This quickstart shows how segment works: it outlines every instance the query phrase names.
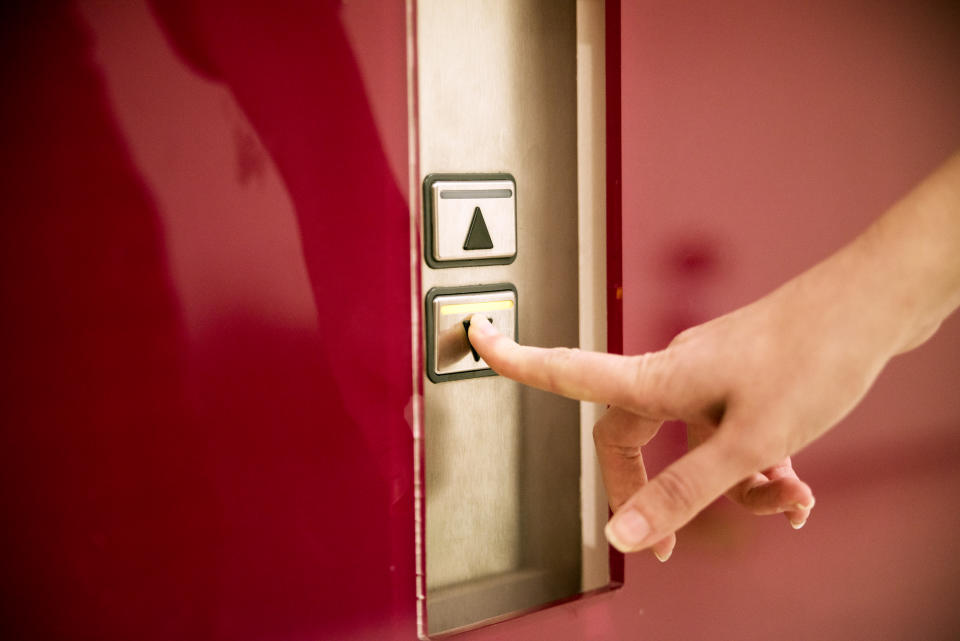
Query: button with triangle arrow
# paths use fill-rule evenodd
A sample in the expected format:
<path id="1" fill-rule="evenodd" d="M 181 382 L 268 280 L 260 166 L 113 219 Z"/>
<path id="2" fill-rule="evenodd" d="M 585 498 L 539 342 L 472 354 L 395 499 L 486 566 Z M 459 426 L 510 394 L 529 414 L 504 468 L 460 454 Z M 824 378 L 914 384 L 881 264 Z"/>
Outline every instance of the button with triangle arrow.
<path id="1" fill-rule="evenodd" d="M 460 267 L 479 264 L 510 264 L 515 260 L 517 253 L 517 186 L 514 177 L 507 173 L 491 174 L 430 174 L 423 181 L 424 224 L 424 259 L 431 268 Z"/>
<path id="2" fill-rule="evenodd" d="M 463 250 L 482 250 L 493 249 L 494 246 L 489 234 L 481 209 L 478 205 L 474 209 L 469 228 L 463 246 Z"/>

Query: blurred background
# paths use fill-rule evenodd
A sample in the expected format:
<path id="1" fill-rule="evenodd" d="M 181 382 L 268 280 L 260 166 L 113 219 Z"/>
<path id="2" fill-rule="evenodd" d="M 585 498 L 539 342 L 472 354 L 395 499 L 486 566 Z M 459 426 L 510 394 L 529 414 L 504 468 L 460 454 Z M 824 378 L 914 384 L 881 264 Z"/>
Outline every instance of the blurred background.
<path id="1" fill-rule="evenodd" d="M 623 2 L 622 7 L 622 81 L 625 352 L 637 353 L 663 347 L 678 331 L 746 304 L 840 247 L 960 146 L 960 5 L 955 2 L 843 2 L 802 3 L 722 2 Z M 960 315 L 954 314 L 928 344 L 891 362 L 863 403 L 837 428 L 794 458 L 797 471 L 812 487 L 818 502 L 806 527 L 795 533 L 782 516 L 753 518 L 723 500 L 679 533 L 675 556 L 663 567 L 653 558 L 628 557 L 625 595 L 638 604 L 627 626 L 646 639 L 960 639 L 960 542 Z M 674 427 L 655 442 L 648 455 L 657 470 L 685 450 L 682 427 Z"/>

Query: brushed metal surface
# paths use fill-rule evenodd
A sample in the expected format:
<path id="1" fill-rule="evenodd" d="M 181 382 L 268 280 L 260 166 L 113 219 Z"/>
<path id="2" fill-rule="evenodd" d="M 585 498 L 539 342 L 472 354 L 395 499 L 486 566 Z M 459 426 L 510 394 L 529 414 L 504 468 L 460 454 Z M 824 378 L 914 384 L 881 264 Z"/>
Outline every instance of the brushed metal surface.
<path id="1" fill-rule="evenodd" d="M 421 262 L 422 288 L 513 282 L 524 307 L 519 342 L 532 345 L 578 345 L 578 315 L 576 7 L 574 0 L 499 0 L 481 3 L 464 0 L 418 0 L 417 11 L 420 179 L 431 173 L 508 172 L 515 176 L 517 192 L 517 258 L 512 264 L 435 270 Z M 424 379 L 425 566 L 428 631 L 434 633 L 575 594 L 580 590 L 581 568 L 579 404 L 524 387 L 499 376 L 436 384 Z M 502 588 L 483 589 L 493 581 Z"/>

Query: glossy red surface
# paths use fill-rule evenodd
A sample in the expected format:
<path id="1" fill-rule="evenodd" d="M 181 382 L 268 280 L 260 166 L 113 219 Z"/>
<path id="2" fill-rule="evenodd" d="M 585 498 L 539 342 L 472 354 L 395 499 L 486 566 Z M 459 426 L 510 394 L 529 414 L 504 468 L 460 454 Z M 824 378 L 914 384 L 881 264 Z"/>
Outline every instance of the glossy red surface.
<path id="1" fill-rule="evenodd" d="M 267 3 L 86 2 L 6 7 L 2 29 L 2 250 L 2 478 L 4 573 L 2 637 L 100 639 L 404 639 L 414 638 L 414 563 L 411 429 L 405 415 L 412 394 L 406 140 L 407 125 L 404 3 L 380 2 L 374 11 L 337 2 Z"/>

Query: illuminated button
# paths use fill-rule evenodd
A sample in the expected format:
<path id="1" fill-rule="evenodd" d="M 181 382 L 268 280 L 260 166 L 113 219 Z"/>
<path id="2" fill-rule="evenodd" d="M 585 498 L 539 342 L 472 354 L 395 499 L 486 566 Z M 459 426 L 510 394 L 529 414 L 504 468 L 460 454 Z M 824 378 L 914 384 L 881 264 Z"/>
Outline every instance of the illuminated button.
<path id="1" fill-rule="evenodd" d="M 510 174 L 431 174 L 424 180 L 425 260 L 433 268 L 454 267 L 477 264 L 507 264 L 513 262 L 517 254 L 516 211 L 516 182 Z"/>
<path id="2" fill-rule="evenodd" d="M 426 328 L 427 374 L 431 381 L 436 382 L 481 376 L 496 375 L 475 351 L 467 338 L 470 316 L 480 312 L 503 334 L 517 339 L 517 289 L 511 284 L 494 285 L 454 288 L 434 288 L 429 291 L 426 298 Z"/>

